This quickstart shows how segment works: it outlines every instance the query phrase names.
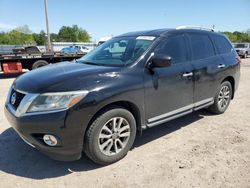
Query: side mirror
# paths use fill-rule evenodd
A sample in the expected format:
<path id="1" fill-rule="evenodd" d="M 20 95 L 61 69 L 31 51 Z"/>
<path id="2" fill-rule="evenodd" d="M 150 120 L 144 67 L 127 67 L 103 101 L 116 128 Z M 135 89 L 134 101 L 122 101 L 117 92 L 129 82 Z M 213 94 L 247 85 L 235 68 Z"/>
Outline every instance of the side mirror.
<path id="1" fill-rule="evenodd" d="M 166 55 L 162 55 L 161 54 L 153 56 L 149 64 L 148 65 L 149 68 L 151 69 L 156 68 L 167 67 L 171 65 L 172 64 L 171 61 L 171 57 Z"/>

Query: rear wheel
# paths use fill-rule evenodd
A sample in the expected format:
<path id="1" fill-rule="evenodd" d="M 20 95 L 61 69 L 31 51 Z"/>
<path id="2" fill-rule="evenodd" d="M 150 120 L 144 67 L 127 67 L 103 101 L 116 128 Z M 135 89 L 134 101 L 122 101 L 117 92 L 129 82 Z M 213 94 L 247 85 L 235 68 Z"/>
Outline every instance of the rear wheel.
<path id="1" fill-rule="evenodd" d="M 244 59 L 248 58 L 247 57 L 247 51 L 243 56 Z"/>
<path id="2" fill-rule="evenodd" d="M 215 98 L 214 104 L 209 108 L 209 112 L 210 111 L 216 114 L 220 114 L 225 112 L 229 105 L 232 97 L 232 87 L 230 82 L 228 81 L 224 81 L 221 85 L 219 90 L 216 95 Z"/>
<path id="3" fill-rule="evenodd" d="M 43 66 L 45 66 L 49 64 L 47 61 L 43 60 L 39 60 L 35 62 L 32 66 L 32 70 L 35 69 L 39 68 Z"/>
<path id="4" fill-rule="evenodd" d="M 115 162 L 121 159 L 125 156 L 132 146 L 136 135 L 136 123 L 134 118 L 132 114 L 127 110 L 123 108 L 117 107 L 109 109 L 104 112 L 93 122 L 89 128 L 86 133 L 84 146 L 84 150 L 88 157 L 97 163 L 103 165 L 107 165 Z"/>

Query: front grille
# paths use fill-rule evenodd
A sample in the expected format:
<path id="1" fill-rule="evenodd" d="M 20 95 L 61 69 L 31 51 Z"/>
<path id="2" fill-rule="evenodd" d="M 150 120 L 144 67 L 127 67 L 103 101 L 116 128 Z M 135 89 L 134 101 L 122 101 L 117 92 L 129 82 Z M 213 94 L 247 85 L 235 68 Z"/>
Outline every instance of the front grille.
<path id="1" fill-rule="evenodd" d="M 13 89 L 12 90 L 10 96 L 9 103 L 16 109 L 17 109 L 25 95 L 25 94 L 19 92 Z M 13 99 L 14 97 L 13 95 L 17 95 L 15 96 L 15 100 Z"/>

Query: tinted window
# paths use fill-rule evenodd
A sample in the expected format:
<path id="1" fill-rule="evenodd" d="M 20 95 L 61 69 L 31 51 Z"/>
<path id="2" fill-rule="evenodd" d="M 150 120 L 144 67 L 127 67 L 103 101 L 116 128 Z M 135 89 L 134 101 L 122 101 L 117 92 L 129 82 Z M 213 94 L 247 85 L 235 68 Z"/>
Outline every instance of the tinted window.
<path id="1" fill-rule="evenodd" d="M 105 66 L 122 66 L 135 62 L 150 46 L 153 42 L 155 38 L 156 37 L 150 36 L 146 37 L 142 36 L 140 37 L 124 37 L 114 38 L 105 42 L 101 45 L 96 48 L 89 53 L 78 60 L 78 62 L 79 62 L 96 65 Z"/>
<path id="2" fill-rule="evenodd" d="M 191 46 L 192 50 L 193 60 L 195 60 L 207 58 L 215 55 L 213 45 L 210 39 L 207 35 L 195 34 L 189 34 L 190 38 Z"/>
<path id="3" fill-rule="evenodd" d="M 186 61 L 187 61 L 187 56 L 185 44 L 184 37 L 180 35 L 175 35 L 177 36 L 172 36 L 167 38 L 166 41 L 164 41 L 159 45 L 155 51 L 156 54 L 164 54 L 169 56 L 172 58 L 172 62 L 175 63 L 180 63 Z"/>
<path id="4" fill-rule="evenodd" d="M 218 49 L 219 54 L 231 53 L 230 52 L 232 51 L 232 47 L 230 43 L 229 44 L 228 40 L 221 36 L 213 36 L 213 38 L 217 51 Z"/>

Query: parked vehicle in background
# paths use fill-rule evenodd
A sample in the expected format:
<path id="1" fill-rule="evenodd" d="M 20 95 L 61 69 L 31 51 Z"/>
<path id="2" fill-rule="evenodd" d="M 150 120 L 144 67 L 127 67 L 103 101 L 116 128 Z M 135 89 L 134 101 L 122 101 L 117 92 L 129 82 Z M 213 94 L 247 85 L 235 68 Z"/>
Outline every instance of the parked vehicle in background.
<path id="1" fill-rule="evenodd" d="M 14 48 L 12 53 L 2 54 L 0 54 L 0 71 L 2 71 L 7 74 L 12 73 L 18 73 L 22 72 L 23 69 L 27 69 L 31 70 L 36 69 L 49 64 L 57 63 L 63 61 L 69 61 L 80 58 L 81 57 L 87 53 L 79 51 L 76 53 L 65 53 L 57 52 L 53 53 L 49 52 L 42 53 L 36 46 L 28 46 L 26 47 L 20 47 Z"/>
<path id="2" fill-rule="evenodd" d="M 97 44 L 97 46 L 98 46 L 111 39 L 112 39 L 112 36 L 108 36 L 100 38 Z"/>
<path id="3" fill-rule="evenodd" d="M 104 165 L 113 163 L 123 158 L 132 147 L 137 132 L 153 127 L 203 108 L 207 108 L 215 114 L 221 114 L 226 111 L 237 90 L 240 76 L 240 59 L 227 38 L 223 35 L 209 30 L 183 28 L 181 29 L 163 29 L 128 33 L 112 38 L 73 63 L 66 62 L 41 68 L 22 75 L 15 80 L 9 91 L 5 106 L 5 114 L 10 123 L 23 139 L 32 146 L 51 157 L 58 160 L 76 160 L 80 158 L 83 150 L 94 162 Z"/>
<path id="4" fill-rule="evenodd" d="M 12 49 L 13 53 L 16 54 L 40 54 L 42 53 L 38 47 L 36 46 L 28 46 L 26 47 L 17 47 Z"/>
<path id="5" fill-rule="evenodd" d="M 68 46 L 70 47 L 66 47 L 62 48 L 61 52 L 60 50 L 61 53 L 70 54 L 78 53 L 79 51 L 79 49 L 72 46 Z"/>
<path id="6" fill-rule="evenodd" d="M 88 48 L 84 46 L 80 46 L 76 45 L 77 46 L 72 46 L 66 47 L 61 50 L 61 52 L 66 54 L 81 53 L 85 53 L 85 54 L 89 52 L 90 51 L 89 48 Z"/>
<path id="7" fill-rule="evenodd" d="M 234 43 L 234 47 L 239 56 L 243 58 L 247 58 L 248 55 L 250 55 L 250 43 Z"/>
<path id="8" fill-rule="evenodd" d="M 59 52 L 63 49 L 61 48 L 72 46 L 83 46 L 84 49 L 85 47 L 89 49 L 88 50 L 87 52 L 91 51 L 92 50 L 96 47 L 97 44 L 93 42 L 83 43 L 85 42 L 52 42 L 53 50 L 55 52 Z M 0 49 L 1 51 L 1 47 Z M 84 50 L 83 52 L 85 52 Z"/>
<path id="9" fill-rule="evenodd" d="M 88 47 L 84 46 L 74 46 L 79 49 L 80 52 L 86 53 L 90 52 L 90 49 Z"/>

